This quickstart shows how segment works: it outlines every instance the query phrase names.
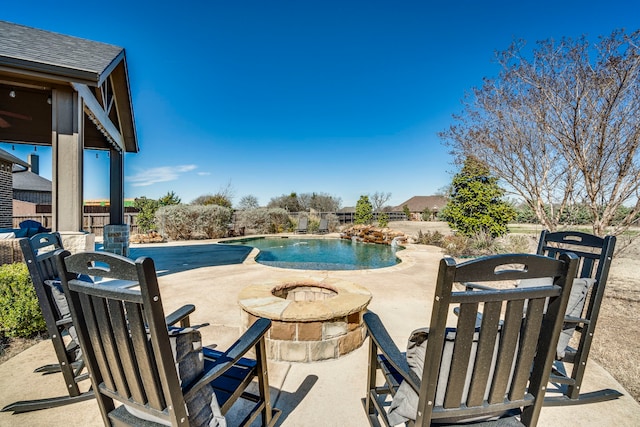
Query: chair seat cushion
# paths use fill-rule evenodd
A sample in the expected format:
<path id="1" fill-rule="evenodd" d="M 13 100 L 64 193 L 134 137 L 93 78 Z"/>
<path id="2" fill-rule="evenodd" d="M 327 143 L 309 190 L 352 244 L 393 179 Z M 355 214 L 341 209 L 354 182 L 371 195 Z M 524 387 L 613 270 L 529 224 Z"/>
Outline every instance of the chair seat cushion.
<path id="1" fill-rule="evenodd" d="M 70 319 L 71 316 L 67 299 L 62 287 L 60 279 L 54 279 L 52 280 L 45 280 L 44 283 L 49 290 L 58 313 L 59 319 Z M 67 329 L 69 334 L 73 340 L 74 344 L 79 345 L 78 337 L 74 326 L 70 325 Z M 78 277 L 78 279 L 92 283 L 92 278 L 82 275 Z"/>
<path id="2" fill-rule="evenodd" d="M 573 282 L 565 314 L 567 317 L 581 318 L 589 290 L 596 280 L 592 278 L 575 278 Z M 563 329 L 559 337 L 556 352 L 556 357 L 559 361 L 564 358 L 568 346 L 577 325 L 577 322 L 564 322 Z M 521 280 L 517 286 L 521 287 L 548 286 L 552 280 L 551 278 L 541 278 L 539 279 L 527 279 Z"/>
<path id="3" fill-rule="evenodd" d="M 416 419 L 418 403 L 418 395 L 407 382 L 402 382 L 398 388 L 389 408 L 388 418 L 392 426 Z M 429 332 L 429 328 L 420 328 L 412 332 L 408 342 L 406 356 L 408 365 L 416 374 L 418 378 L 422 378 L 424 363 Z M 442 407 L 450 370 L 456 333 L 455 328 L 447 328 L 439 374 L 434 407 Z M 475 352 L 480 332 L 475 332 L 472 347 L 472 355 L 466 377 L 462 399 L 466 400 L 470 384 Z M 438 420 L 441 424 L 454 423 L 487 421 L 499 419 L 504 413 L 486 415 L 472 419 L 442 419 Z M 496 339 L 496 346 L 491 367 L 491 376 L 495 366 L 499 342 Z M 489 386 L 485 392 L 485 400 L 489 395 Z"/>

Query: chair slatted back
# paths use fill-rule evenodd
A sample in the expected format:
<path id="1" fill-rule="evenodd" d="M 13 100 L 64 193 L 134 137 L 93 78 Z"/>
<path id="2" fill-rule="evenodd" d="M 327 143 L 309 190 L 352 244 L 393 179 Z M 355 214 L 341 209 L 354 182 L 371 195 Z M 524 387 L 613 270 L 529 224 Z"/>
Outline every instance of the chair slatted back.
<path id="1" fill-rule="evenodd" d="M 464 418 L 508 411 L 524 407 L 523 420 L 527 425 L 537 419 L 544 395 L 544 391 L 551 369 L 569 295 L 570 286 L 577 269 L 577 257 L 563 253 L 558 260 L 538 255 L 515 254 L 482 258 L 457 265 L 451 258 L 441 260 L 428 338 L 423 375 L 420 387 L 417 426 L 428 420 Z M 510 281 L 538 277 L 554 277 L 553 285 L 525 288 L 454 291 L 453 284 L 480 283 Z M 448 377 L 446 381 L 442 380 L 440 371 L 446 346 L 450 345 L 452 330 L 446 326 L 454 307 L 459 308 Z M 482 313 L 482 322 L 479 329 L 476 325 L 478 311 Z M 437 396 L 442 394 L 441 387 L 446 387 L 441 406 Z"/>
<path id="2" fill-rule="evenodd" d="M 107 425 L 107 414 L 114 409 L 113 400 L 165 419 L 173 425 L 187 425 L 187 414 L 169 340 L 154 264 L 152 258 L 142 257 L 134 262 L 124 257 L 97 252 L 88 252 L 71 255 L 67 252 L 57 252 L 58 268 L 73 274 L 85 274 L 104 278 L 138 282 L 139 289 L 92 284 L 75 279 L 72 275 L 62 280 L 70 299 L 70 306 L 73 317 L 78 320 L 78 333 L 95 388 L 100 391 L 99 402 Z"/>
<path id="3" fill-rule="evenodd" d="M 590 301 L 586 309 L 592 311 L 599 311 L 599 309 L 610 268 L 616 241 L 616 236 L 607 236 L 603 238 L 586 233 L 570 231 L 553 233 L 543 230 L 540 236 L 537 253 L 558 259 L 560 254 L 567 252 L 572 252 L 580 258 L 577 278 L 595 278 L 594 288 L 591 294 Z"/>
<path id="4" fill-rule="evenodd" d="M 22 252 L 35 288 L 38 299 L 44 316 L 48 316 L 50 311 L 53 317 L 50 319 L 44 318 L 48 326 L 51 319 L 53 324 L 60 319 L 55 308 L 55 303 L 51 294 L 44 282 L 58 278 L 58 272 L 55 263 L 54 253 L 58 249 L 62 249 L 62 242 L 59 233 L 42 233 L 29 238 L 20 239 L 20 244 Z M 50 310 L 45 310 L 46 306 Z"/>
<path id="5" fill-rule="evenodd" d="M 60 235 L 56 233 L 41 233 L 29 238 L 20 238 L 20 246 L 32 280 L 47 329 L 48 334 L 52 341 L 60 369 L 67 385 L 67 389 L 70 396 L 79 396 L 81 392 L 77 383 L 80 373 L 83 368 L 82 364 L 74 366 L 76 351 L 72 348 L 68 348 L 62 338 L 63 332 L 71 326 L 71 322 L 64 322 L 55 302 L 55 298 L 50 287 L 46 285 L 44 281 L 58 279 L 58 270 L 55 262 L 54 253 L 63 247 Z"/>

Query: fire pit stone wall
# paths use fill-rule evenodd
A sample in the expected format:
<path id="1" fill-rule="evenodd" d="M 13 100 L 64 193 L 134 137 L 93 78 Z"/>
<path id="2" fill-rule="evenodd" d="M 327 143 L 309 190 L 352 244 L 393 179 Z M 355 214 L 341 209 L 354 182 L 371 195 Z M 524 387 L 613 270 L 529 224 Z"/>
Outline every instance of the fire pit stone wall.
<path id="1" fill-rule="evenodd" d="M 258 317 L 265 317 L 272 320 L 272 326 L 267 335 L 267 354 L 270 359 L 279 361 L 308 362 L 337 358 L 350 352 L 361 346 L 366 336 L 362 318 L 372 297 L 368 289 L 356 284 L 340 280 L 327 278 L 322 280 L 308 279 L 295 279 L 251 285 L 243 289 L 240 293 L 238 301 L 241 308 L 243 328 L 248 328 Z"/>

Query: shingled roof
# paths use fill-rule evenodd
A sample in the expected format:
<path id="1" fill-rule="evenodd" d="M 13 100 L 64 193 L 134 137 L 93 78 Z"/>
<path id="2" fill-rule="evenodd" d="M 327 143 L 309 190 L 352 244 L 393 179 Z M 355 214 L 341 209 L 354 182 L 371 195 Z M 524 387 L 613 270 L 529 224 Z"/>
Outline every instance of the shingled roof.
<path id="1" fill-rule="evenodd" d="M 118 118 L 110 117 L 111 121 L 120 127 L 116 130 L 121 134 L 123 147 L 126 152 L 138 152 L 139 148 L 137 141 L 126 61 L 124 48 L 117 46 L 25 26 L 0 20 L 0 76 L 6 72 L 9 79 L 2 78 L 4 84 L 11 86 L 11 77 L 17 77 L 24 81 L 28 81 L 32 88 L 45 89 L 53 83 L 71 84 L 77 91 L 84 85 L 91 88 L 99 88 L 111 76 L 111 86 L 118 112 Z"/>
<path id="2" fill-rule="evenodd" d="M 0 159 L 5 161 L 14 165 L 19 165 L 25 168 L 28 168 L 29 164 L 24 161 L 14 156 L 8 152 L 4 150 L 0 149 Z"/>
<path id="3" fill-rule="evenodd" d="M 394 208 L 394 211 L 402 211 L 405 205 L 408 207 L 410 212 L 423 212 L 425 208 L 427 208 L 432 211 L 440 211 L 447 203 L 447 198 L 443 196 L 439 196 L 415 196 L 409 199 L 403 203 Z"/>
<path id="4" fill-rule="evenodd" d="M 116 46 L 24 26 L 0 20 L 0 64 L 7 65 L 29 71 L 42 72 L 58 76 L 73 81 L 85 83 L 100 84 L 117 61 L 121 60 L 124 55 L 124 49 Z"/>
<path id="5" fill-rule="evenodd" d="M 52 192 L 52 182 L 45 178 L 28 170 L 14 171 L 13 176 L 13 189 L 16 190 L 29 191 L 48 192 Z"/>

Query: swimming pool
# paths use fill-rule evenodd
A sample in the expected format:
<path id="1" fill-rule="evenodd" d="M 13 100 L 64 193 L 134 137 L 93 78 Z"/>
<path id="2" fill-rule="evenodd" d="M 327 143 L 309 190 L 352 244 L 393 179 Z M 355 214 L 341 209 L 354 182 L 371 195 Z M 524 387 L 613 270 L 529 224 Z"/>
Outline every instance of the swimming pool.
<path id="1" fill-rule="evenodd" d="M 395 265 L 400 262 L 396 255 L 396 251 L 403 248 L 386 245 L 365 243 L 342 239 L 329 239 L 274 237 L 257 237 L 221 242 L 226 244 L 250 246 L 260 249 L 260 253 L 256 259 L 257 263 L 277 267 L 295 269 L 318 270 L 351 270 L 383 268 Z"/>

